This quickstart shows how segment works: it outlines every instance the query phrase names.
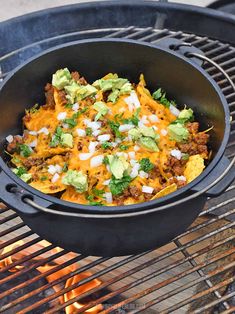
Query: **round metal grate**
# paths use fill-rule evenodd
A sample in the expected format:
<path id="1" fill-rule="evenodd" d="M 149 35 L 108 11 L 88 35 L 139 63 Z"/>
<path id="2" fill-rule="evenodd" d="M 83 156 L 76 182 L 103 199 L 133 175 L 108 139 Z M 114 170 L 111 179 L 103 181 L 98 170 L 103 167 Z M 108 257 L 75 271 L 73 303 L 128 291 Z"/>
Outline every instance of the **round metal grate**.
<path id="1" fill-rule="evenodd" d="M 0 287 L 7 283 L 40 266 L 53 261 L 62 256 L 66 256 L 62 264 L 43 274 L 38 274 L 29 281 L 14 284 L 12 289 L 0 290 L 0 302 L 9 295 L 13 295 L 13 300 L 7 301 L 0 309 L 0 313 L 14 313 L 15 309 L 21 313 L 35 313 L 46 304 L 50 304 L 50 309 L 46 313 L 59 313 L 68 305 L 85 297 L 89 297 L 92 291 L 98 293 L 97 300 L 90 300 L 80 309 L 75 313 L 83 313 L 96 304 L 103 303 L 104 307 L 102 313 L 199 313 L 231 313 L 235 310 L 232 302 L 235 292 L 227 288 L 235 279 L 233 270 L 235 265 L 234 258 L 234 218 L 235 184 L 228 188 L 224 195 L 216 199 L 208 200 L 207 206 L 195 223 L 182 235 L 178 237 L 171 243 L 155 251 L 135 256 L 107 259 L 80 256 L 76 254 L 69 256 L 67 252 L 62 251 L 55 253 L 53 245 L 42 249 L 39 245 L 41 239 L 30 231 L 10 209 L 2 207 L 0 211 L 0 251 L 21 240 L 26 241 L 3 254 L 0 259 L 6 258 L 13 254 L 25 251 L 29 254 L 24 255 L 12 264 L 0 269 L 0 274 L 10 270 L 14 267 L 41 257 L 41 259 L 30 266 L 13 273 L 9 273 L 7 277 L 0 277 Z M 224 68 L 231 78 L 235 81 L 235 50 L 233 46 L 213 39 L 179 31 L 172 31 L 167 29 L 143 28 L 131 26 L 124 28 L 108 28 L 78 31 L 59 35 L 40 41 L 10 52 L 0 58 L 2 79 L 13 69 L 22 62 L 42 51 L 59 44 L 80 39 L 100 37 L 129 38 L 158 44 L 159 39 L 166 38 L 175 38 L 190 43 L 203 51 L 205 55 L 215 61 Z M 235 95 L 227 81 L 217 69 L 205 63 L 204 68 L 216 81 L 222 90 L 229 104 L 232 118 L 232 130 L 229 144 L 226 151 L 227 157 L 232 158 L 235 154 Z M 42 285 L 38 288 L 32 288 L 31 292 L 19 297 L 15 293 L 37 281 L 48 276 L 58 270 L 79 261 L 80 268 L 55 281 Z M 53 287 L 56 283 L 60 283 L 88 269 L 92 271 L 92 275 L 68 288 L 57 291 L 36 302 L 32 301 L 34 296 Z M 52 302 L 68 291 L 90 281 L 95 278 L 100 278 L 103 283 L 99 286 L 72 299 L 63 304 Z M 35 247 L 34 253 L 29 249 Z M 23 303 L 29 299 L 29 304 Z"/>

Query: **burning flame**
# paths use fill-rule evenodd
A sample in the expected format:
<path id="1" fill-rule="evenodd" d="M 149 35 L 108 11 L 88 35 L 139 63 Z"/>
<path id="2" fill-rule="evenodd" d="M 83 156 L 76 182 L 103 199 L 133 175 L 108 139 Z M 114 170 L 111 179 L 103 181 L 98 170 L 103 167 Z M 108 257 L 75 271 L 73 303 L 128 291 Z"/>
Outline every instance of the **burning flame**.
<path id="1" fill-rule="evenodd" d="M 1 253 L 0 256 L 8 253 L 14 249 L 15 248 L 19 246 L 24 244 L 24 241 L 21 240 L 11 245 L 5 247 Z M 11 256 L 9 256 L 2 260 L 0 260 L 0 269 L 9 265 L 13 263 L 14 262 L 13 257 L 13 256 L 9 255 Z M 15 266 L 15 267 L 10 269 L 9 271 L 11 272 L 15 272 L 25 267 L 21 266 Z M 15 260 L 17 260 L 16 258 Z"/>
<path id="2" fill-rule="evenodd" d="M 78 287 L 66 293 L 59 298 L 61 303 L 62 304 L 100 285 L 101 281 L 97 279 L 93 279 L 93 280 Z M 76 270 L 79 266 L 73 264 L 47 276 L 46 280 L 50 283 Z M 64 288 L 67 288 L 72 285 L 75 284 L 84 279 L 89 277 L 93 274 L 89 272 L 83 272 L 72 277 L 67 280 L 65 284 Z M 66 314 L 76 314 L 78 309 L 81 309 L 84 305 L 77 302 L 65 307 Z M 5 267 L 11 264 L 18 259 L 26 255 L 21 253 L 19 258 L 11 256 L 4 259 L 0 260 L 0 269 Z M 24 244 L 24 241 L 21 240 L 17 242 L 4 248 L 0 255 L 0 256 L 8 253 L 15 248 Z M 62 263 L 57 262 L 51 265 L 47 264 L 36 268 L 40 273 L 44 273 Z M 83 313 L 95 314 L 99 313 L 103 308 L 102 304 L 99 304 L 87 310 Z M 16 266 L 8 271 L 15 272 L 25 267 L 23 266 Z M 50 243 L 44 240 L 39 242 L 41 246 L 46 247 L 50 245 Z M 61 290 L 61 285 L 54 285 L 53 287 L 56 293 Z M 52 252 L 57 253 L 62 251 L 63 249 L 57 247 L 52 250 Z"/>
<path id="3" fill-rule="evenodd" d="M 95 279 L 83 285 L 70 291 L 64 294 L 64 296 L 65 302 L 79 295 L 92 289 L 101 284 L 101 280 Z M 85 272 L 68 279 L 65 286 L 66 288 L 92 275 L 90 272 Z M 76 313 L 76 309 L 80 309 L 83 305 L 82 305 L 77 302 L 75 302 L 70 306 L 66 307 L 66 314 L 71 314 Z M 90 313 L 95 314 L 100 312 L 103 308 L 104 307 L 100 304 L 91 308 L 84 312 L 86 313 Z"/>

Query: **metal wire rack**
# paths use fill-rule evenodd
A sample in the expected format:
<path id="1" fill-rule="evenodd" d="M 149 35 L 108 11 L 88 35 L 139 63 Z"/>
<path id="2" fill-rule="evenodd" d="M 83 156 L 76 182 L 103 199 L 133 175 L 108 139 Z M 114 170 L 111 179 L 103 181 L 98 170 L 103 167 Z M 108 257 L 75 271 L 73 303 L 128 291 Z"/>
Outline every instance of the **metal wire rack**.
<path id="1" fill-rule="evenodd" d="M 12 210 L 2 205 L 0 209 L 0 313 L 64 313 L 84 313 L 98 304 L 102 304 L 101 313 L 222 313 L 235 313 L 235 267 L 234 224 L 235 210 L 234 206 L 235 196 L 235 184 L 232 184 L 223 195 L 215 199 L 209 199 L 203 211 L 192 226 L 172 242 L 154 251 L 144 253 L 134 256 L 111 258 L 101 258 L 84 256 L 60 249 L 42 239 L 28 228 Z M 100 29 L 81 31 L 61 35 L 28 45 L 0 57 L 2 79 L 14 68 L 24 60 L 41 51 L 55 45 L 74 40 L 95 37 L 105 37 L 130 38 L 157 44 L 161 38 L 176 38 L 192 44 L 202 50 L 204 54 L 223 67 L 232 80 L 235 80 L 235 50 L 233 46 L 210 38 L 184 33 L 180 31 L 174 32 L 167 29 L 160 30 L 151 28 L 137 28 L 132 26 L 127 28 L 113 29 Z M 235 154 L 235 95 L 227 81 L 219 71 L 208 64 L 204 64 L 204 68 L 216 81 L 222 90 L 229 104 L 232 118 L 230 140 L 226 150 L 226 155 L 231 159 Z M 100 283 L 89 290 L 84 290 L 65 299 L 65 295 L 73 292 L 87 284 L 93 282 L 98 278 Z M 69 306 L 77 302 L 81 306 L 69 312 Z M 87 274 L 83 278 L 79 277 L 79 282 L 73 279 L 82 274 Z M 42 272 L 41 268 L 46 265 L 52 266 Z M 54 276 L 60 272 L 60 276 Z"/>

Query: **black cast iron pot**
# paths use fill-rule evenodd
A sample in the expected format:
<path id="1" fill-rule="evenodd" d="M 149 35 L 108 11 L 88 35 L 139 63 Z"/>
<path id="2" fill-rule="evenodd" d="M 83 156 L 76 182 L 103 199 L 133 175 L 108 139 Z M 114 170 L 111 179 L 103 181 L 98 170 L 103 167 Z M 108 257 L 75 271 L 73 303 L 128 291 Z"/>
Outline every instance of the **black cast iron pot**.
<path id="1" fill-rule="evenodd" d="M 85 254 L 103 256 L 113 256 L 134 254 L 158 247 L 166 243 L 184 231 L 194 220 L 203 207 L 208 195 L 213 196 L 218 195 L 224 191 L 234 177 L 235 173 L 227 159 L 223 156 L 229 135 L 230 127 L 230 119 L 228 106 L 224 97 L 214 81 L 195 62 L 168 49 L 160 47 L 128 40 L 100 39 L 102 40 L 86 40 L 63 45 L 42 54 L 19 67 L 7 77 L 1 88 L 0 97 L 0 126 L 1 152 L 0 165 L 1 169 L 0 178 L 0 196 L 2 201 L 14 209 L 31 229 L 47 240 L 63 248 Z M 122 77 L 126 77 L 131 81 L 137 82 L 140 74 L 144 73 L 148 87 L 153 90 L 160 86 L 165 89 L 171 99 L 176 99 L 177 103 L 190 106 L 195 112 L 196 120 L 199 121 L 202 129 L 214 126 L 211 132 L 210 147 L 213 152 L 212 160 L 203 173 L 195 180 L 181 189 L 160 199 L 140 204 L 116 207 L 98 207 L 80 205 L 64 201 L 44 194 L 34 189 L 15 176 L 8 167 L 4 154 L 5 137 L 9 134 L 20 134 L 22 130 L 22 118 L 25 108 L 31 106 L 37 102 L 43 104 L 44 99 L 42 91 L 46 83 L 51 80 L 51 76 L 57 69 L 67 67 L 71 70 L 77 70 L 85 76 L 89 82 L 110 72 L 116 72 Z"/>

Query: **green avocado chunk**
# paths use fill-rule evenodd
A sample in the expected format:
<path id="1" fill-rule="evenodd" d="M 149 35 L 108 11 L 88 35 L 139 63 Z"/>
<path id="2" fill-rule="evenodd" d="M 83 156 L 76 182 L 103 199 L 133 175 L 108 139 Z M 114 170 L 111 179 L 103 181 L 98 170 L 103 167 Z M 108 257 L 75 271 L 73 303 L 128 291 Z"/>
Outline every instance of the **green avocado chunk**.
<path id="1" fill-rule="evenodd" d="M 72 79 L 70 72 L 68 69 L 69 68 L 65 68 L 57 71 L 56 72 L 52 77 L 52 85 L 58 89 L 60 90 L 64 88 L 65 86 L 69 84 L 71 79 Z"/>
<path id="2" fill-rule="evenodd" d="M 89 84 L 85 85 L 79 86 L 79 90 L 78 88 L 76 95 L 77 93 L 77 101 L 81 100 L 87 97 L 94 95 L 97 91 L 97 89 L 93 86 Z"/>
<path id="3" fill-rule="evenodd" d="M 74 187 L 78 193 L 82 193 L 86 191 L 87 191 L 88 187 L 87 176 L 85 175 L 80 171 L 73 170 L 69 170 L 63 178 L 62 181 L 62 183 L 66 185 L 70 185 Z"/>
<path id="4" fill-rule="evenodd" d="M 97 89 L 91 85 L 90 84 L 84 85 L 80 85 L 78 84 L 74 81 L 72 81 L 70 85 L 65 86 L 64 88 L 67 94 L 66 98 L 72 103 L 76 102 L 74 101 L 79 101 L 87 97 L 94 95 L 97 91 Z"/>
<path id="5" fill-rule="evenodd" d="M 171 139 L 176 141 L 177 142 L 181 142 L 187 140 L 189 135 L 189 132 L 185 126 L 180 123 L 175 123 L 177 124 L 170 124 L 168 127 L 168 133 Z"/>
<path id="6" fill-rule="evenodd" d="M 66 146 L 72 148 L 73 148 L 73 136 L 69 133 L 62 133 L 61 136 L 61 144 L 62 146 Z"/>
<path id="7" fill-rule="evenodd" d="M 25 182 L 27 183 L 27 182 L 31 180 L 32 176 L 32 174 L 26 172 L 28 171 L 23 167 L 20 167 L 12 169 L 13 172 Z"/>
<path id="8" fill-rule="evenodd" d="M 76 95 L 78 90 L 80 86 L 74 81 L 73 80 L 71 84 L 64 87 L 65 90 L 67 95 L 66 96 L 66 97 L 70 102 L 72 104 L 74 103 L 76 99 Z"/>
<path id="9" fill-rule="evenodd" d="M 134 141 L 139 139 L 141 137 L 141 133 L 139 128 L 132 128 L 134 129 L 130 129 L 128 132 L 128 135 L 131 136 L 132 140 L 134 140 Z"/>
<path id="10" fill-rule="evenodd" d="M 122 78 L 117 78 L 119 77 L 115 74 L 110 74 L 109 76 L 95 81 L 93 84 L 94 87 L 103 91 L 103 92 L 108 91 L 110 90 L 111 92 L 108 97 L 108 101 L 110 101 L 114 103 L 120 95 L 129 94 L 132 90 L 132 86 L 130 82 L 126 79 Z"/>
<path id="11" fill-rule="evenodd" d="M 125 171 L 128 169 L 129 165 L 128 163 L 123 156 L 117 156 L 109 155 L 107 156 L 109 161 L 110 170 L 115 178 L 117 179 L 121 179 L 123 176 Z"/>
<path id="12" fill-rule="evenodd" d="M 95 102 L 93 106 L 96 111 L 98 111 L 98 112 L 95 118 L 95 121 L 99 120 L 99 118 L 107 114 L 109 110 L 107 106 L 106 106 L 104 102 L 100 101 L 96 102 Z"/>
<path id="13" fill-rule="evenodd" d="M 190 120 L 193 118 L 193 111 L 190 107 L 189 109 L 183 109 L 180 113 L 178 117 L 178 119 L 184 119 L 189 121 Z"/>
<path id="14" fill-rule="evenodd" d="M 140 128 L 140 131 L 143 136 L 148 137 L 152 137 L 150 138 L 156 139 L 158 137 L 153 128 L 152 127 L 148 127 L 144 126 Z"/>
<path id="15" fill-rule="evenodd" d="M 131 136 L 132 140 L 134 141 L 144 137 L 153 138 L 151 139 L 157 140 L 159 139 L 159 135 L 156 133 L 152 127 L 148 127 L 144 126 L 140 128 L 134 128 L 128 131 L 128 135 Z"/>
<path id="16" fill-rule="evenodd" d="M 154 152 L 158 152 L 159 150 L 159 149 L 155 141 L 155 140 L 150 137 L 146 137 L 142 136 L 139 140 L 139 144 L 143 147 L 149 150 Z"/>

